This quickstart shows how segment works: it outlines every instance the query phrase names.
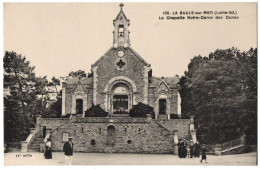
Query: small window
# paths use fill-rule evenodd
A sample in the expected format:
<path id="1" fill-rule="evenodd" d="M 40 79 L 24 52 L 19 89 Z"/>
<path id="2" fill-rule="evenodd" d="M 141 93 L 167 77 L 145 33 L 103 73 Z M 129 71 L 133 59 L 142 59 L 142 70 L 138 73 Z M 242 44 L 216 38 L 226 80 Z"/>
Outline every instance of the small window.
<path id="1" fill-rule="evenodd" d="M 81 131 L 82 132 L 84 132 L 84 128 L 82 126 Z"/>
<path id="2" fill-rule="evenodd" d="M 141 132 L 141 128 L 139 128 L 139 134 Z"/>
<path id="3" fill-rule="evenodd" d="M 63 133 L 62 137 L 62 141 L 68 141 L 68 139 L 69 133 Z"/>
<path id="4" fill-rule="evenodd" d="M 127 143 L 130 144 L 133 142 L 130 140 L 128 140 Z"/>
<path id="5" fill-rule="evenodd" d="M 91 140 L 91 145 L 94 145 L 92 146 L 96 145 L 96 143 L 94 139 Z"/>
<path id="6" fill-rule="evenodd" d="M 102 131 L 100 126 L 99 131 L 100 135 Z"/>
<path id="7" fill-rule="evenodd" d="M 125 128 L 125 133 L 127 133 L 127 128 Z"/>

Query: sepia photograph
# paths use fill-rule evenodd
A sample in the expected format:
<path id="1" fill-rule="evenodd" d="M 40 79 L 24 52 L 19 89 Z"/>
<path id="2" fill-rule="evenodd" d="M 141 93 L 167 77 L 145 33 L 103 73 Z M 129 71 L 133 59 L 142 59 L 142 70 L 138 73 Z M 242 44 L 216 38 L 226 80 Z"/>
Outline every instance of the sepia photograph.
<path id="1" fill-rule="evenodd" d="M 84 165 L 169 165 L 204 166 L 257 166 L 257 137 L 258 133 L 257 122 L 257 20 L 258 15 L 257 2 L 225 2 L 217 3 L 199 2 L 195 3 L 157 2 L 148 2 L 50 3 L 16 3 L 4 2 L 3 7 L 3 149 L 4 166 L 47 166 Z"/>

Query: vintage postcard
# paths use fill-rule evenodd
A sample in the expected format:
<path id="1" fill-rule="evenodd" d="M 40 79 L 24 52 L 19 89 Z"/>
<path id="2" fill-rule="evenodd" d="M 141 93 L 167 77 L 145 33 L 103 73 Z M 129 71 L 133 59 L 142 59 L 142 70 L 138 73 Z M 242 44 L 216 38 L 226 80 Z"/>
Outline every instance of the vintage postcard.
<path id="1" fill-rule="evenodd" d="M 141 3 L 115 2 L 113 3 L 3 3 L 3 25 L 4 31 L 3 54 L 4 150 L 4 166 L 39 165 L 188 165 L 193 166 L 217 165 L 228 166 L 232 165 L 257 166 L 257 2 L 245 3 L 168 3 Z"/>

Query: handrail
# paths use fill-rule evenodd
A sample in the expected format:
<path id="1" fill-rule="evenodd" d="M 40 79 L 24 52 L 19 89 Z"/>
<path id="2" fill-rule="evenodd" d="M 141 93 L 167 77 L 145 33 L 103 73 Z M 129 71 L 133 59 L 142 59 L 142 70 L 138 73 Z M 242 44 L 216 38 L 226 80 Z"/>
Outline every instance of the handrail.
<path id="1" fill-rule="evenodd" d="M 243 144 L 242 140 L 240 137 L 239 139 L 233 140 L 230 141 L 222 144 L 221 143 L 221 147 L 224 151 L 224 149 L 228 149 L 235 146 L 239 146 L 239 145 Z"/>
<path id="2" fill-rule="evenodd" d="M 48 138 L 50 138 L 50 133 L 47 133 L 43 141 L 46 143 Z"/>
<path id="3" fill-rule="evenodd" d="M 154 122 L 169 132 L 170 132 L 172 131 L 168 129 L 164 126 L 158 122 L 154 121 Z"/>

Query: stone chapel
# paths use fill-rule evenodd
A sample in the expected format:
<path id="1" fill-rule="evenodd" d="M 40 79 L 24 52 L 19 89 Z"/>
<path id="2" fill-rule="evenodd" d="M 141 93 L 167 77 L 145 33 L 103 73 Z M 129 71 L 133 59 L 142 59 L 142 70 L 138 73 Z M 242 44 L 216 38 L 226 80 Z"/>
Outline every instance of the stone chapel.
<path id="1" fill-rule="evenodd" d="M 67 82 L 62 84 L 62 116 L 69 114 L 75 114 L 84 116 L 86 110 L 91 107 L 92 103 L 96 105 L 98 104 L 112 116 L 128 116 L 128 113 L 132 106 L 137 104 L 140 102 L 147 104 L 153 107 L 156 114 L 156 118 L 163 118 L 170 119 L 171 115 L 182 116 L 178 108 L 180 101 L 178 90 L 178 84 L 179 78 L 177 75 L 172 77 L 156 77 L 152 76 L 152 72 L 151 65 L 144 60 L 138 53 L 131 48 L 130 41 L 130 30 L 129 32 L 130 21 L 123 11 L 123 5 L 121 4 L 121 9 L 113 22 L 114 29 L 113 34 L 113 46 L 100 58 L 93 64 L 90 66 L 94 76 L 87 78 L 68 78 Z"/>
<path id="2" fill-rule="evenodd" d="M 188 119 L 180 119 L 175 117 L 182 117 L 178 107 L 179 98 L 178 89 L 178 76 L 161 78 L 152 76 L 152 72 L 151 65 L 146 62 L 140 55 L 131 48 L 130 43 L 129 32 L 130 21 L 123 12 L 123 4 L 120 4 L 121 9 L 113 22 L 114 27 L 113 38 L 113 46 L 99 59 L 92 66 L 92 76 L 87 78 L 69 78 L 62 85 L 62 115 L 65 118 L 42 118 L 39 114 L 36 118 L 36 123 L 26 141 L 22 141 L 22 152 L 26 152 L 31 149 L 36 149 L 43 152 L 46 139 L 51 137 L 52 147 L 52 151 L 62 151 L 63 145 L 68 139 L 69 136 L 73 137 L 74 147 L 74 152 L 137 153 L 178 153 L 178 138 L 196 141 L 196 131 L 194 127 L 194 117 L 192 116 Z M 152 106 L 156 115 L 154 120 L 148 116 L 145 118 L 139 118 L 129 117 L 129 109 L 140 102 Z M 108 117 L 85 117 L 84 112 L 93 105 L 99 105 L 110 114 Z"/>

